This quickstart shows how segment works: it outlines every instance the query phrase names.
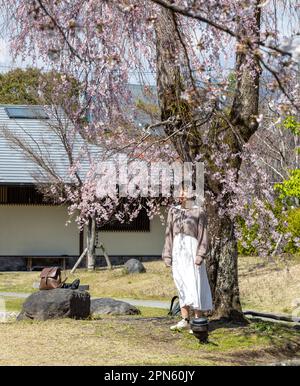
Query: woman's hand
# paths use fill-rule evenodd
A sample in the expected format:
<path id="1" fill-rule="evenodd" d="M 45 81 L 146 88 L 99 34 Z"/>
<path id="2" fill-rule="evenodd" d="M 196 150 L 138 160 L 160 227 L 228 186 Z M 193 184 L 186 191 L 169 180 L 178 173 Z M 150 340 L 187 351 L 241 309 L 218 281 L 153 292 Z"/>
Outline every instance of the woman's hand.
<path id="1" fill-rule="evenodd" d="M 168 257 L 166 257 L 162 260 L 164 260 L 165 265 L 167 268 L 171 267 L 172 263 L 172 259 Z"/>
<path id="2" fill-rule="evenodd" d="M 201 266 L 204 260 L 204 258 L 200 256 L 197 256 L 195 261 L 195 265 L 199 267 Z"/>

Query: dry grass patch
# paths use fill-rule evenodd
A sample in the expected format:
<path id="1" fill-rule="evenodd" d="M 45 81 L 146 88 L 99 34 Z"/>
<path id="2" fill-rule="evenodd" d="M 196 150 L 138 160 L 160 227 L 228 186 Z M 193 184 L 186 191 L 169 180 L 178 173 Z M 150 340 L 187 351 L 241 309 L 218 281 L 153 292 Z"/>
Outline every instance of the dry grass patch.
<path id="1" fill-rule="evenodd" d="M 0 272 L 0 292 L 20 292 L 29 293 L 34 291 L 33 287 L 33 283 L 39 280 L 39 272 Z"/>
<path id="2" fill-rule="evenodd" d="M 90 284 L 90 292 L 92 296 L 105 297 L 112 297 L 144 299 L 154 299 L 159 300 L 168 299 L 174 294 L 175 288 L 172 277 L 171 270 L 166 268 L 162 261 L 146 262 L 145 264 L 147 272 L 143 274 L 128 275 L 121 266 L 110 271 L 101 269 L 94 272 L 88 272 L 84 269 L 78 269 L 73 276 L 68 270 L 66 273 L 69 282 L 79 277 L 82 284 Z M 33 283 L 39 281 L 39 272 L 10 272 L 8 273 L 0 273 L 0 292 L 33 292 Z"/>
<path id="3" fill-rule="evenodd" d="M 139 317 L 108 317 L 95 320 L 76 321 L 71 319 L 42 322 L 12 322 L 1 325 L 0 334 L 0 365 L 222 365 L 240 365 L 270 362 L 293 354 L 300 344 L 299 335 L 294 332 L 283 327 L 276 326 L 277 331 L 255 331 L 255 324 L 248 327 L 224 326 L 211 332 L 210 337 L 211 344 L 200 345 L 195 338 L 186 332 L 180 333 L 172 333 L 168 327 L 175 321 L 167 317 L 145 317 L 145 313 Z M 294 346 L 283 355 L 283 348 L 292 342 Z M 147 310 L 146 314 L 150 315 L 156 311 Z"/>
<path id="4" fill-rule="evenodd" d="M 74 277 L 79 277 L 82 283 L 89 283 L 92 296 L 124 298 L 144 299 L 167 300 L 177 292 L 172 277 L 171 270 L 165 267 L 161 261 L 152 262 L 144 263 L 147 272 L 142 274 L 127 274 L 123 268 L 118 268 L 111 271 L 97 271 L 93 273 L 86 272 L 85 270 L 80 270 L 76 272 Z"/>
<path id="5" fill-rule="evenodd" d="M 284 313 L 289 313 L 293 312 L 295 316 L 300 316 L 300 265 L 297 260 L 289 260 L 283 261 L 277 259 L 269 262 L 258 258 L 245 258 L 240 259 L 240 278 L 239 278 L 242 303 L 244 308 L 249 308 L 257 310 Z"/>
<path id="6" fill-rule="evenodd" d="M 300 303 L 300 259 L 296 256 L 292 259 L 284 261 L 277 259 L 270 261 L 256 257 L 239 257 L 239 277 L 242 303 L 245 309 L 251 309 L 274 312 L 289 313 L 293 311 L 293 304 Z M 127 275 L 122 268 L 116 268 L 112 271 L 100 270 L 90 273 L 83 269 L 76 271 L 74 276 L 69 276 L 68 282 L 79 276 L 82 284 L 90 284 L 90 292 L 92 296 L 97 297 L 129 298 L 142 299 L 169 300 L 176 292 L 172 277 L 171 270 L 166 268 L 161 261 L 145 263 L 147 273 L 135 275 Z M 39 280 L 39 272 L 18 272 L 16 273 L 0 273 L 0 292 L 33 292 L 32 284 Z"/>

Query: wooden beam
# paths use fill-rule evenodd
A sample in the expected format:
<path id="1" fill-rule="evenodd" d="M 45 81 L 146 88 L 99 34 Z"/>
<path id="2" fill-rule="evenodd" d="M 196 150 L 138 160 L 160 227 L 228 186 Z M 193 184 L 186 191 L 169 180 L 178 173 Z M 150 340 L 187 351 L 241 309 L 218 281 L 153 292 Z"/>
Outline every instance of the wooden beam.
<path id="1" fill-rule="evenodd" d="M 88 250 L 86 247 L 85 249 L 81 255 L 72 269 L 70 273 L 71 274 L 73 274 L 82 260 L 86 254 Z"/>
<path id="2" fill-rule="evenodd" d="M 112 269 L 112 265 L 109 257 L 107 254 L 104 246 L 102 242 L 99 246 L 99 248 L 101 248 L 103 252 L 103 254 L 105 258 L 108 268 L 109 269 L 111 270 Z"/>
<path id="3" fill-rule="evenodd" d="M 296 323 L 300 323 L 300 317 L 295 317 L 288 315 L 273 314 L 269 313 L 260 312 L 248 310 L 243 312 L 246 317 L 248 315 L 266 318 L 281 321 L 292 322 Z"/>
<path id="4" fill-rule="evenodd" d="M 84 249 L 84 230 L 82 229 L 79 234 L 79 255 L 81 255 L 83 253 Z"/>

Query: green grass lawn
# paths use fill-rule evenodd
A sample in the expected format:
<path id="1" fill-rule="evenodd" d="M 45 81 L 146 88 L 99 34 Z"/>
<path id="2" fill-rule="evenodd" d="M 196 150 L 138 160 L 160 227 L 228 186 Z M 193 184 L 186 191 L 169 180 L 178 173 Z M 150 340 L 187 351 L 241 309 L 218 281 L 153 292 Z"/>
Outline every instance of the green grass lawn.
<path id="1" fill-rule="evenodd" d="M 15 298 L 7 297 L 5 300 L 5 307 L 6 311 L 17 311 L 21 310 L 22 305 L 25 299 Z"/>

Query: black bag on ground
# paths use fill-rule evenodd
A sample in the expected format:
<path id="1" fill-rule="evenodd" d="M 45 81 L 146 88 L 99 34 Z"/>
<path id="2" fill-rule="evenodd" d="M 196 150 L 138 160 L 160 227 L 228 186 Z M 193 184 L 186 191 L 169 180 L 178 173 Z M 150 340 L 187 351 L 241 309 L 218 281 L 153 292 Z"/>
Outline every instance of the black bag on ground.
<path id="1" fill-rule="evenodd" d="M 171 316 L 176 316 L 181 314 L 181 309 L 178 296 L 174 296 L 171 301 L 170 309 L 169 310 L 168 315 Z"/>
<path id="2" fill-rule="evenodd" d="M 80 283 L 80 279 L 76 279 L 71 283 L 64 283 L 61 288 L 68 289 L 70 289 L 75 290 L 79 288 Z"/>

